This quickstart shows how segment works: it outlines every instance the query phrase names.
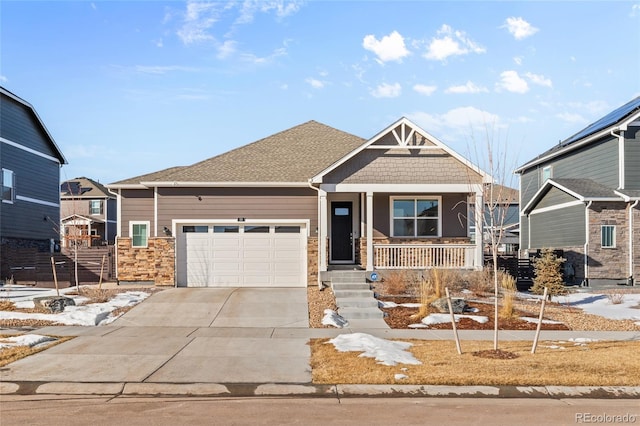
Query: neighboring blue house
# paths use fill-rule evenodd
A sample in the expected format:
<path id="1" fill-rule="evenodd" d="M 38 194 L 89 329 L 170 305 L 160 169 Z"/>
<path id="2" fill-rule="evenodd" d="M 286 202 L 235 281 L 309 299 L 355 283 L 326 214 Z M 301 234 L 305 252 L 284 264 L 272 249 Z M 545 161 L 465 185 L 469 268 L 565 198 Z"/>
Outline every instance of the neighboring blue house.
<path id="1" fill-rule="evenodd" d="M 530 252 L 544 248 L 562 249 L 575 274 L 575 282 L 590 285 L 610 283 L 637 283 L 640 276 L 640 98 L 637 97 L 517 169 L 516 173 L 520 174 L 520 250 Z"/>
<path id="2" fill-rule="evenodd" d="M 4 88 L 0 87 L 0 161 L 2 189 L 0 207 L 0 252 L 2 259 L 6 260 L 13 250 L 21 248 L 36 248 L 42 251 L 49 251 L 59 238 L 60 208 L 60 194 L 59 185 L 60 167 L 67 162 L 62 153 L 33 107 L 27 102 Z M 0 280 L 11 276 L 3 260 Z"/>

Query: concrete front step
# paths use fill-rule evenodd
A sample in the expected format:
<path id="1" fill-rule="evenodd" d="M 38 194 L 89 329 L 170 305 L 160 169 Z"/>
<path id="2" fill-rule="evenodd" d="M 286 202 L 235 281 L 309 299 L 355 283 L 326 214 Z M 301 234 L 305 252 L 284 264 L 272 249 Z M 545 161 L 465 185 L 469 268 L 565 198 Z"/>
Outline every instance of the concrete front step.
<path id="1" fill-rule="evenodd" d="M 366 299 L 370 298 L 374 298 L 374 292 L 371 290 L 334 290 L 334 295 L 336 299 L 349 298 L 362 298 Z"/>
<path id="2" fill-rule="evenodd" d="M 334 291 L 336 290 L 340 291 L 341 290 L 371 290 L 371 286 L 367 283 L 363 282 L 333 282 L 332 285 Z"/>
<path id="3" fill-rule="evenodd" d="M 340 298 L 336 299 L 336 303 L 339 309 L 344 308 L 352 308 L 350 307 L 359 308 L 378 308 L 378 301 L 373 298 Z"/>
<path id="4" fill-rule="evenodd" d="M 383 313 L 380 309 L 376 308 L 368 308 L 348 307 L 338 308 L 338 313 L 347 320 L 358 319 L 372 319 L 383 318 Z"/>

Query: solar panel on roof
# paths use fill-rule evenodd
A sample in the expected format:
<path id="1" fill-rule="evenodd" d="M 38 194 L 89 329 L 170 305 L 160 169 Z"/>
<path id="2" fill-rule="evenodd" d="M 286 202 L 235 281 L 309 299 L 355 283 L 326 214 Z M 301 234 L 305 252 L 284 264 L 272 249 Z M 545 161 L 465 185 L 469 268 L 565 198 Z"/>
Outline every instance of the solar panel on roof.
<path id="1" fill-rule="evenodd" d="M 575 141 L 579 140 L 606 128 L 618 122 L 630 114 L 635 110 L 640 108 L 640 96 L 613 111 L 562 142 L 560 146 L 565 146 Z"/>

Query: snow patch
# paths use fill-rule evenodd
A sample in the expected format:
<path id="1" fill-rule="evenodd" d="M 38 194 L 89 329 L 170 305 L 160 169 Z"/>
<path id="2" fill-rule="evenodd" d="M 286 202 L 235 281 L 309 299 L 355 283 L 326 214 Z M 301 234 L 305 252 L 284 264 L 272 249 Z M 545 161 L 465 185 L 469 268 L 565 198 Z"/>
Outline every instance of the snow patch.
<path id="1" fill-rule="evenodd" d="M 329 309 L 324 309 L 324 316 L 321 322 L 323 325 L 332 326 L 338 328 L 342 328 L 349 325 L 349 322 L 333 310 Z"/>
<path id="2" fill-rule="evenodd" d="M 394 366 L 400 363 L 405 364 L 416 365 L 423 364 L 410 353 L 406 351 L 413 344 L 406 342 L 385 340 L 365 333 L 354 333 L 350 334 L 342 334 L 328 341 L 340 352 L 350 352 L 348 351 L 363 352 L 358 356 L 374 358 L 380 364 L 390 366 Z"/>

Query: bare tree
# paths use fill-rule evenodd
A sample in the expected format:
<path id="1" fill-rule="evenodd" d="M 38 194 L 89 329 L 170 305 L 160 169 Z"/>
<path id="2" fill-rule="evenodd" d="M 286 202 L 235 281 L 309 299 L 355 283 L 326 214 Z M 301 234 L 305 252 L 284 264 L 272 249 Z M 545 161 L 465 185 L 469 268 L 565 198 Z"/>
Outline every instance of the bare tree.
<path id="1" fill-rule="evenodd" d="M 515 181 L 514 171 L 517 165 L 516 158 L 508 156 L 508 137 L 503 140 L 496 136 L 495 126 L 485 123 L 483 137 L 479 139 L 471 132 L 471 144 L 472 159 L 480 168 L 491 176 L 491 182 L 483 184 L 483 214 L 474 218 L 476 230 L 476 238 L 481 237 L 485 241 L 491 255 L 492 265 L 494 293 L 494 350 L 498 349 L 499 295 L 500 286 L 498 261 L 499 249 L 505 233 L 504 226 L 511 205 L 517 202 L 513 188 Z"/>

